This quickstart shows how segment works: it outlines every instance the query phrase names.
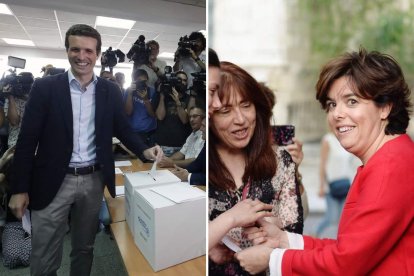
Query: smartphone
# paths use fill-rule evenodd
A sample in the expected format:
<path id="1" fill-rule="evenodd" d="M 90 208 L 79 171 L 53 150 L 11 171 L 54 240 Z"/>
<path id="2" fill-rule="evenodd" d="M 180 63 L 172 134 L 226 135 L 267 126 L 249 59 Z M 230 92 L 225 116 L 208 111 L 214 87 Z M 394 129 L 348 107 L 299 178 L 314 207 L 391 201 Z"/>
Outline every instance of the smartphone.
<path id="1" fill-rule="evenodd" d="M 292 139 L 295 135 L 295 127 L 292 125 L 275 125 L 277 126 L 272 126 L 272 132 L 273 142 L 278 145 L 281 146 L 290 145 L 288 144 L 293 144 L 293 140 Z"/>

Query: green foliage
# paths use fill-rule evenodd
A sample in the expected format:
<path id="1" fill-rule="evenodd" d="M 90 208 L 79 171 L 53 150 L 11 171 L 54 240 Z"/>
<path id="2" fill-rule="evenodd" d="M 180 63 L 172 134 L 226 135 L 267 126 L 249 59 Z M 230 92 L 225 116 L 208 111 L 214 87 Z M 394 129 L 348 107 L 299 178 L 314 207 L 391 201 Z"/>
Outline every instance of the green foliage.
<path id="1" fill-rule="evenodd" d="M 310 41 L 310 55 L 308 68 L 304 70 L 313 72 L 312 75 L 318 74 L 320 67 L 330 59 L 347 51 L 355 51 L 362 46 L 368 50 L 375 50 L 392 55 L 401 65 L 408 81 L 412 83 L 414 79 L 414 35 L 413 31 L 414 5 L 414 0 L 409 0 L 409 8 L 402 9 L 401 1 L 378 0 L 374 1 L 361 1 L 351 0 L 347 1 L 331 0 L 298 0 L 299 13 L 301 20 L 305 20 Z"/>

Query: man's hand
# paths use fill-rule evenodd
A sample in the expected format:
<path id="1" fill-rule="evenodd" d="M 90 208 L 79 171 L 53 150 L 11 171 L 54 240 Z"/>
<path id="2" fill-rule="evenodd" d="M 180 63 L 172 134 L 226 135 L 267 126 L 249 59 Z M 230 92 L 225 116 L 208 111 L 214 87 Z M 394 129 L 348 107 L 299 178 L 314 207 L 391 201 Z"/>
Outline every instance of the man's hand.
<path id="1" fill-rule="evenodd" d="M 146 88 L 145 90 L 139 91 L 137 92 L 137 96 L 138 95 L 140 99 L 144 100 L 148 100 L 148 92 Z"/>
<path id="2" fill-rule="evenodd" d="M 29 204 L 29 198 L 28 193 L 20 193 L 18 194 L 13 194 L 10 199 L 9 203 L 9 207 L 14 215 L 15 215 L 20 221 L 25 211 Z"/>
<path id="3" fill-rule="evenodd" d="M 179 97 L 179 93 L 177 91 L 173 86 L 172 88 L 172 92 L 170 94 L 171 97 L 175 102 L 177 106 L 180 105 L 181 105 L 180 99 Z"/>
<path id="4" fill-rule="evenodd" d="M 173 160 L 165 156 L 164 155 L 159 163 L 158 162 L 159 167 L 165 168 L 168 167 L 174 167 L 174 163 Z"/>
<path id="5" fill-rule="evenodd" d="M 222 244 L 219 244 L 209 250 L 209 259 L 210 259 L 215 263 L 221 265 L 219 264 L 224 264 L 230 262 L 232 259 L 233 261 L 234 254 L 235 253 L 226 246 Z"/>
<path id="6" fill-rule="evenodd" d="M 175 165 L 174 164 L 174 169 L 170 171 L 184 182 L 187 181 L 188 181 L 188 177 L 189 173 L 187 170 L 182 168 Z"/>
<path id="7" fill-rule="evenodd" d="M 268 247 L 265 245 L 258 245 L 246 249 L 239 252 L 235 254 L 235 257 L 243 268 L 245 270 L 251 274 L 257 274 L 267 269 L 269 265 L 270 256 L 274 248 Z"/>
<path id="8" fill-rule="evenodd" d="M 153 147 L 145 150 L 144 149 L 143 154 L 146 159 L 158 162 L 161 160 L 164 155 L 162 150 L 160 146 L 158 145 L 157 145 Z"/>

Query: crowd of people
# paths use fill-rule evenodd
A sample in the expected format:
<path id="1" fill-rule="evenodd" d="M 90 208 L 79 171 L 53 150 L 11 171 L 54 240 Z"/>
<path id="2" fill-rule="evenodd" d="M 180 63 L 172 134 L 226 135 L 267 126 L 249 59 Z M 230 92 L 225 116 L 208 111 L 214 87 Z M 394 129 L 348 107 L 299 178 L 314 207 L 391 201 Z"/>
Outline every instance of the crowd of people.
<path id="1" fill-rule="evenodd" d="M 65 37 L 65 46 L 70 68 L 65 72 L 53 72 L 53 65 L 43 67 L 44 76 L 33 81 L 23 98 L 10 92 L 0 103 L 0 123 L 8 122 L 10 126 L 8 133 L 8 148 L 1 164 L 13 159 L 8 178 L 9 198 L 8 208 L 17 220 L 22 220 L 29 208 L 32 226 L 30 262 L 31 275 L 55 275 L 61 264 L 63 239 L 69 228 L 72 242 L 70 274 L 89 275 L 93 258 L 93 246 L 98 227 L 98 222 L 102 207 L 103 190 L 105 185 L 111 195 L 115 197 L 114 155 L 112 141 L 115 136 L 131 152 L 144 161 L 157 161 L 162 167 L 167 167 L 184 181 L 197 185 L 206 185 L 205 106 L 198 105 L 197 97 L 204 93 L 188 85 L 188 75 L 203 71 L 205 39 L 201 33 L 195 32 L 194 47 L 187 49 L 189 58 L 194 58 L 197 65 L 188 71 L 183 71 L 184 66 L 177 65 L 179 69 L 167 78 L 163 73 L 166 63 L 158 59 L 159 47 L 157 41 L 148 41 L 146 47 L 152 50 L 148 62 L 140 65 L 135 64 L 131 73 L 133 82 L 125 89 L 125 75 L 120 72 L 113 74 L 113 70 L 106 71 L 103 66 L 99 77 L 93 71 L 101 52 L 101 36 L 97 30 L 85 24 L 76 24 L 69 28 Z M 177 54 L 177 64 L 184 50 Z M 6 94 L 9 87 L 1 87 Z"/>
<path id="2" fill-rule="evenodd" d="M 101 36 L 95 29 L 87 25 L 77 23 L 66 32 L 65 45 L 70 68 L 67 72 L 50 75 L 50 66 L 46 65 L 44 78 L 36 80 L 25 98 L 10 94 L 0 102 L 0 126 L 8 119 L 9 124 L 7 150 L 0 162 L 0 170 L 13 158 L 10 170 L 10 208 L 16 218 L 21 219 L 30 207 L 32 224 L 31 275 L 54 275 L 61 264 L 63 239 L 67 231 L 69 212 L 72 237 L 71 274 L 89 275 L 93 258 L 93 245 L 96 233 L 104 186 L 115 197 L 112 137 L 116 137 L 133 153 L 145 161 L 157 161 L 160 167 L 168 168 L 183 181 L 196 185 L 206 185 L 207 126 L 209 131 L 208 248 L 209 275 L 410 275 L 414 272 L 414 209 L 410 206 L 414 191 L 414 143 L 406 133 L 411 113 L 410 90 L 399 65 L 391 56 L 362 48 L 358 51 L 346 53 L 328 62 L 322 69 L 316 85 L 316 98 L 326 113 L 330 132 L 323 137 L 321 145 L 320 184 L 319 196 L 326 196 L 329 212 L 317 230 L 316 237 L 336 218 L 340 216 L 337 239 L 325 239 L 302 234 L 306 212 L 306 195 L 299 170 L 303 157 L 302 142 L 296 137 L 289 146 L 275 144 L 270 123 L 275 102 L 273 93 L 237 64 L 220 60 L 214 50 L 208 49 L 208 111 L 203 103 L 204 92 L 199 89 L 199 80 L 193 74 L 204 72 L 206 40 L 200 32 L 194 32 L 188 37 L 193 43 L 186 55 L 177 50 L 174 67 L 167 77 L 163 71 L 167 64 L 158 58 L 160 44 L 152 40 L 146 43 L 151 52 L 148 62 L 136 62 L 132 73 L 132 83 L 125 89 L 125 75 L 102 69 L 99 77 L 94 74 L 93 69 L 101 51 Z M 354 178 L 350 170 L 356 157 L 361 163 Z M 0 175 L 1 182 L 7 177 Z"/>

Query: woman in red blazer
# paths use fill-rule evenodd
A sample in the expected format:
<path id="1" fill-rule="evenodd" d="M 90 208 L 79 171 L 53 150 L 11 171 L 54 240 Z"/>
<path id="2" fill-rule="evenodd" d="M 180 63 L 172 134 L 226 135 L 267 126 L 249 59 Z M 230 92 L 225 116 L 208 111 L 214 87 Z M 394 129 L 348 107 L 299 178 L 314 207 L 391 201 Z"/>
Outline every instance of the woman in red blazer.
<path id="1" fill-rule="evenodd" d="M 285 232 L 262 221 L 258 222 L 259 227 L 249 228 L 246 232 L 256 245 L 235 255 L 243 268 L 251 273 L 257 273 L 269 267 L 272 275 L 414 275 L 414 143 L 406 133 L 411 108 L 410 91 L 399 66 L 393 57 L 376 52 L 368 52 L 363 48 L 358 52 L 347 53 L 331 61 L 323 67 L 316 87 L 317 91 L 316 97 L 326 111 L 330 127 L 344 148 L 358 157 L 364 163 L 359 169 L 347 197 L 338 230 L 338 236 L 336 240 L 314 238 Z"/>

